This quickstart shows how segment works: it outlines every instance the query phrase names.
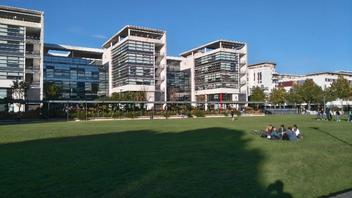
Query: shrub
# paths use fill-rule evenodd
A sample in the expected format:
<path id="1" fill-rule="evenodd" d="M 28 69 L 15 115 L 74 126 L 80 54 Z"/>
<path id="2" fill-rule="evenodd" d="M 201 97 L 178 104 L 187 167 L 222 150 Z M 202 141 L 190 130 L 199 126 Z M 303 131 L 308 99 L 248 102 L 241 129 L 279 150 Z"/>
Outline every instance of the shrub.
<path id="1" fill-rule="evenodd" d="M 205 112 L 201 110 L 195 110 L 194 113 L 195 116 L 198 117 L 205 117 Z"/>
<path id="2" fill-rule="evenodd" d="M 192 118 L 193 116 L 191 111 L 188 111 L 186 114 L 188 118 Z"/>
<path id="3" fill-rule="evenodd" d="M 170 115 L 169 111 L 164 111 L 163 115 L 167 120 L 170 116 Z"/>

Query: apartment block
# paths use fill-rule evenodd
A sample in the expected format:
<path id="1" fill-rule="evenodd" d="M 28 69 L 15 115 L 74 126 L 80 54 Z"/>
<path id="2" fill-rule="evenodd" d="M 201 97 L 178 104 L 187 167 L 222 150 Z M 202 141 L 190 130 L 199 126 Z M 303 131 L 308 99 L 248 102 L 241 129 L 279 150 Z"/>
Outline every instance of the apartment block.
<path id="1" fill-rule="evenodd" d="M 147 101 L 166 101 L 167 97 L 166 78 L 166 66 L 167 62 L 166 57 L 166 31 L 148 28 L 128 25 L 123 28 L 103 44 L 104 53 L 103 58 L 103 64 L 109 64 L 109 94 L 130 91 L 141 91 L 146 92 Z"/>
<path id="2" fill-rule="evenodd" d="M 43 52 L 44 30 L 44 16 L 43 12 L 39 11 L 25 9 L 5 6 L 0 6 L 0 85 L 0 98 L 11 97 L 9 89 L 12 85 L 14 81 L 19 81 L 23 80 L 29 83 L 30 87 L 27 93 L 27 100 L 43 100 Z"/>
<path id="3" fill-rule="evenodd" d="M 338 79 L 338 76 L 341 76 L 348 80 L 352 86 L 352 72 L 338 71 L 336 72 L 322 72 L 312 73 L 300 76 L 286 76 L 278 81 L 277 85 L 275 86 L 283 88 L 287 91 L 291 89 L 293 85 L 298 84 L 303 84 L 306 79 L 311 79 L 319 86 L 324 90 L 330 87 L 332 83 Z"/>
<path id="4" fill-rule="evenodd" d="M 247 45 L 243 42 L 223 40 L 217 40 L 185 52 L 180 55 L 183 59 L 181 65 L 181 69 L 190 69 L 192 82 L 191 83 L 191 100 L 194 101 L 204 102 L 209 101 L 247 101 Z"/>

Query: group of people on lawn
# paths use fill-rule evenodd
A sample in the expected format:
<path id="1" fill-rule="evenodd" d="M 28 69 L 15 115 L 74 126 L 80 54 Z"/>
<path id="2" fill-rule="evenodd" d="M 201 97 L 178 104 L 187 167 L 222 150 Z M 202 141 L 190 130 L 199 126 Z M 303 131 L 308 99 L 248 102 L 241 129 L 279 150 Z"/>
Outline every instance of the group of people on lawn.
<path id="1" fill-rule="evenodd" d="M 268 125 L 264 131 L 262 131 L 259 133 L 260 137 L 266 138 L 272 140 L 284 140 L 295 141 L 299 139 L 303 139 L 303 137 L 301 133 L 296 124 L 292 127 L 288 127 L 287 130 L 284 125 L 281 125 L 280 128 L 275 128 L 272 124 Z"/>

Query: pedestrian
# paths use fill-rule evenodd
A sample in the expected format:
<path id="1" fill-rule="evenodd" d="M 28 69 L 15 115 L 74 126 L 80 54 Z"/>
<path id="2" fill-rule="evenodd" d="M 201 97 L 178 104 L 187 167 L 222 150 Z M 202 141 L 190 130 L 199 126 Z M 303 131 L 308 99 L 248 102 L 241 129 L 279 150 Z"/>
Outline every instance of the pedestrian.
<path id="1" fill-rule="evenodd" d="M 348 117 L 349 117 L 348 121 L 351 122 L 352 122 L 352 110 L 350 110 L 349 113 Z"/>
<path id="2" fill-rule="evenodd" d="M 327 120 L 331 121 L 332 117 L 331 112 L 329 108 L 326 108 L 326 116 Z"/>
<path id="3" fill-rule="evenodd" d="M 340 122 L 341 121 L 340 118 L 340 111 L 337 109 L 335 113 L 336 118 L 336 122 Z"/>
<path id="4" fill-rule="evenodd" d="M 231 118 L 233 122 L 234 120 L 234 116 L 235 112 L 233 108 L 232 107 L 230 114 L 231 112 Z"/>

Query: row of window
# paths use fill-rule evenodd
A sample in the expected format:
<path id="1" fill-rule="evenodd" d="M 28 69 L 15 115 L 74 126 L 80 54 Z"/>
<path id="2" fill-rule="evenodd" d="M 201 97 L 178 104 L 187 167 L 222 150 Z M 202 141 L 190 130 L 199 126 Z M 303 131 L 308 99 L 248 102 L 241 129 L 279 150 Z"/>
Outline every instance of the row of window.
<path id="1" fill-rule="evenodd" d="M 90 59 L 76 58 L 60 57 L 56 56 L 45 56 L 44 59 L 45 62 L 51 63 L 55 63 L 55 65 L 64 65 L 68 64 L 77 65 L 89 65 L 94 64 L 92 65 L 97 65 L 101 64 L 101 61 L 98 61 L 94 59 Z"/>
<path id="2" fill-rule="evenodd" d="M 154 44 L 152 43 L 136 41 L 126 41 L 126 42 L 117 47 L 112 50 L 112 79 L 113 87 L 117 87 L 123 85 L 129 84 L 136 85 L 150 85 L 154 84 L 154 62 L 155 60 L 153 52 L 154 50 Z"/>
<path id="3" fill-rule="evenodd" d="M 205 64 L 211 62 L 213 62 L 217 60 L 225 60 L 237 62 L 238 58 L 238 54 L 229 52 L 218 52 L 213 54 L 212 54 L 195 59 L 195 63 L 196 67 L 198 65 Z"/>

